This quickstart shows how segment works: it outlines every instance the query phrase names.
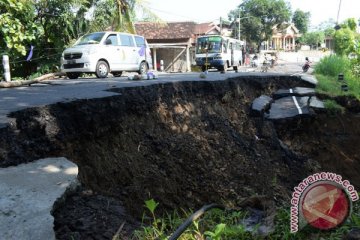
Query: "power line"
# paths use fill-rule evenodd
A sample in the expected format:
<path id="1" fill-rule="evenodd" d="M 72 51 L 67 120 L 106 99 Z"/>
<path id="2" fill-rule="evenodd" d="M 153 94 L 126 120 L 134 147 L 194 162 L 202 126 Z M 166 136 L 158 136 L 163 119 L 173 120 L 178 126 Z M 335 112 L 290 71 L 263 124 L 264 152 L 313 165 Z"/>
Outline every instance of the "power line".
<path id="1" fill-rule="evenodd" d="M 63 53 L 56 53 L 58 54 L 46 55 L 36 58 L 32 59 L 28 61 L 27 60 L 15 61 L 9 62 L 12 64 L 20 63 L 25 62 L 40 60 L 44 59 L 48 59 L 49 57 L 58 56 L 62 54 Z"/>

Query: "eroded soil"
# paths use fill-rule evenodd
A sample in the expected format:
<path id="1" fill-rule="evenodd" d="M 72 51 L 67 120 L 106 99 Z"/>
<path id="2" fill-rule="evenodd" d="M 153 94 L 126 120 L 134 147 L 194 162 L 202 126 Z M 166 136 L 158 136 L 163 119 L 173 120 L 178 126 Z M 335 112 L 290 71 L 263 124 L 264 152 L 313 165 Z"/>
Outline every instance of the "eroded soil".
<path id="1" fill-rule="evenodd" d="M 269 95 L 280 88 L 310 86 L 295 77 L 248 77 L 217 82 L 190 82 L 121 89 L 112 89 L 122 95 L 107 98 L 55 104 L 47 107 L 30 109 L 12 114 L 16 120 L 10 128 L 1 130 L 0 145 L 0 167 L 51 156 L 64 156 L 79 165 L 79 179 L 84 187 L 69 197 L 55 211 L 57 239 L 111 239 L 123 221 L 130 222 L 124 231 L 128 234 L 137 227 L 144 209 L 144 201 L 153 198 L 160 203 L 160 211 L 178 208 L 193 209 L 209 203 L 220 203 L 230 207 L 235 207 L 246 198 L 255 195 L 264 195 L 272 199 L 277 204 L 289 203 L 292 188 L 308 175 L 320 170 L 331 170 L 351 180 L 356 188 L 360 188 L 359 172 L 360 168 L 358 143 L 360 120 L 356 111 L 349 112 L 343 116 L 335 115 L 331 117 L 325 113 L 318 114 L 315 118 L 297 119 L 273 123 L 250 115 L 250 107 L 253 100 L 263 94 Z"/>

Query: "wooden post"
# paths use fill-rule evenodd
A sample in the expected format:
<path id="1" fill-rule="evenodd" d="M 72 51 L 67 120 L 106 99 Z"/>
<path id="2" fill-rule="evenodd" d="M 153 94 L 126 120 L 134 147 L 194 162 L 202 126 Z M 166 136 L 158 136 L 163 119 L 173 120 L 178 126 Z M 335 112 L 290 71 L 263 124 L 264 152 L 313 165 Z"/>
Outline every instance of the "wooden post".
<path id="1" fill-rule="evenodd" d="M 190 52 L 190 46 L 187 46 L 186 51 L 186 70 L 187 72 L 191 72 L 191 67 Z"/>
<path id="2" fill-rule="evenodd" d="M 153 48 L 153 67 L 156 72 L 157 70 L 157 49 L 155 48 Z"/>

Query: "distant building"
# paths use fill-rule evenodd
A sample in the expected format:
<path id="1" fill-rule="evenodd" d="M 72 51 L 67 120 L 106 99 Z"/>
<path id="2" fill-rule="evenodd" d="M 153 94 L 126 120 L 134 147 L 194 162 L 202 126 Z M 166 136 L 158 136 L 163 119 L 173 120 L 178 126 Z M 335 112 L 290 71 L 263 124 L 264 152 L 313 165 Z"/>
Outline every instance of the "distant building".
<path id="1" fill-rule="evenodd" d="M 301 35 L 299 31 L 295 26 L 293 23 L 284 23 L 282 24 L 278 24 L 276 25 L 272 28 L 273 34 L 270 40 L 262 43 L 262 50 L 275 50 L 294 51 L 295 49 L 296 43 L 296 39 L 300 37 L 301 37 Z"/>
<path id="2" fill-rule="evenodd" d="M 326 36 L 324 40 L 324 47 L 330 50 L 334 50 L 334 40 L 332 36 Z"/>
<path id="3" fill-rule="evenodd" d="M 160 60 L 163 60 L 164 64 L 164 70 L 170 72 L 182 72 L 191 71 L 191 66 L 194 62 L 195 58 L 195 46 L 197 36 L 220 34 L 221 31 L 223 35 L 228 35 L 230 31 L 227 23 L 223 23 L 221 29 L 219 24 L 212 22 L 202 23 L 198 24 L 194 22 L 170 22 L 166 23 L 144 22 L 139 22 L 135 24 L 136 33 L 145 37 L 149 44 L 152 51 L 154 67 L 156 70 L 160 70 Z"/>

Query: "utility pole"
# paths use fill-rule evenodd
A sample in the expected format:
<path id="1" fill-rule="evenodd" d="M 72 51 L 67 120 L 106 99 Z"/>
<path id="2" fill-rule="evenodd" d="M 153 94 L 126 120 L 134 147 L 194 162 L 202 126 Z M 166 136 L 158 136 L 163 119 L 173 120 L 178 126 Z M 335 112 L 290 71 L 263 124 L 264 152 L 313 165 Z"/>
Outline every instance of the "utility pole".
<path id="1" fill-rule="evenodd" d="M 341 6 L 342 0 L 340 0 L 339 5 L 337 17 L 337 25 L 339 22 L 339 18 Z"/>
<path id="2" fill-rule="evenodd" d="M 241 28 L 240 27 L 241 15 L 240 17 L 241 12 L 239 7 L 239 21 L 238 34 L 239 41 L 241 41 L 241 37 L 240 32 Z"/>
<path id="3" fill-rule="evenodd" d="M 220 17 L 220 34 L 222 37 L 222 17 Z"/>

